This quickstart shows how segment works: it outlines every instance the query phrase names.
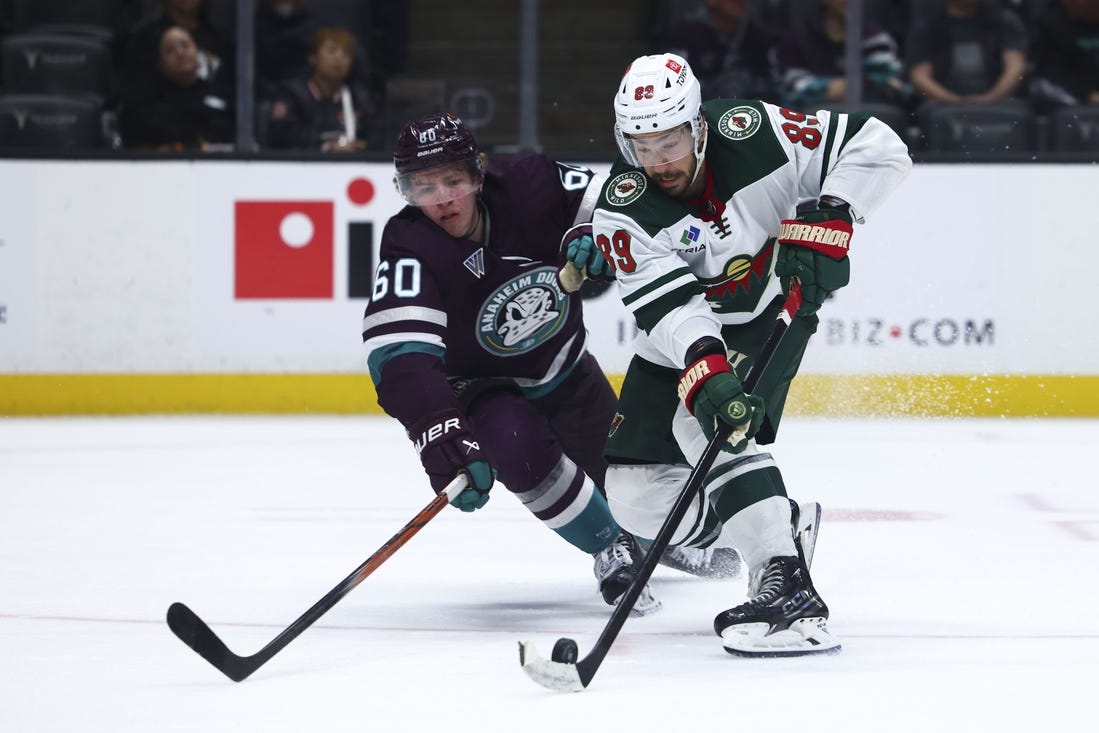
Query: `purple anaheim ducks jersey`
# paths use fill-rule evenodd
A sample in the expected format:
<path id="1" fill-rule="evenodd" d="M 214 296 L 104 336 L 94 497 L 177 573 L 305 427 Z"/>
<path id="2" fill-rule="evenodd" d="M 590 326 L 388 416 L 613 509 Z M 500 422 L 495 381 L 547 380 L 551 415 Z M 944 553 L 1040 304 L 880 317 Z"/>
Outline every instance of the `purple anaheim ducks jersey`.
<path id="1" fill-rule="evenodd" d="M 563 292 L 556 279 L 561 237 L 573 224 L 589 220 L 602 181 L 586 168 L 562 165 L 540 155 L 525 154 L 490 165 L 480 197 L 488 213 L 484 244 L 451 237 L 415 207 L 406 207 L 388 221 L 383 233 L 373 295 L 364 317 L 363 334 L 368 366 L 383 406 L 403 422 L 452 405 L 453 400 L 444 378 L 511 377 L 530 397 L 548 392 L 576 363 L 586 350 L 581 297 Z"/>

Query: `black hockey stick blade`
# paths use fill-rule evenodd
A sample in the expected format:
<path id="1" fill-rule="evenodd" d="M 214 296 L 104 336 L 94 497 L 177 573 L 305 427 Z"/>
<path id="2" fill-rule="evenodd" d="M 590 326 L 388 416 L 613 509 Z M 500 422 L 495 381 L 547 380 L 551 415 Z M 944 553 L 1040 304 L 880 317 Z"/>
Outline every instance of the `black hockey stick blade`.
<path id="1" fill-rule="evenodd" d="M 197 614 L 183 603 L 175 602 L 167 610 L 167 622 L 172 632 L 187 645 L 233 681 L 239 682 L 246 678 L 261 665 L 262 661 L 257 664 L 251 658 L 241 657 L 233 653 Z"/>
<path id="2" fill-rule="evenodd" d="M 689 475 L 684 487 L 645 555 L 635 578 L 612 612 L 611 616 L 591 651 L 577 662 L 575 643 L 568 639 L 558 639 L 553 659 L 547 660 L 539 655 L 531 642 L 519 642 L 520 664 L 529 677 L 542 686 L 555 691 L 576 692 L 586 688 L 596 673 L 668 546 L 675 531 L 685 515 L 724 443 L 730 436 L 732 429 L 724 425 L 718 429 Z M 793 278 L 790 290 L 769 337 L 745 378 L 743 386 L 748 393 L 756 387 L 802 301 L 800 283 Z"/>
<path id="3" fill-rule="evenodd" d="M 446 506 L 452 498 L 468 487 L 468 478 L 461 473 L 395 535 L 335 587 L 265 646 L 253 655 L 242 657 L 232 652 L 198 615 L 185 605 L 178 602 L 172 603 L 167 612 L 167 625 L 179 639 L 233 681 L 240 682 L 249 676 L 314 623 L 391 556 Z"/>

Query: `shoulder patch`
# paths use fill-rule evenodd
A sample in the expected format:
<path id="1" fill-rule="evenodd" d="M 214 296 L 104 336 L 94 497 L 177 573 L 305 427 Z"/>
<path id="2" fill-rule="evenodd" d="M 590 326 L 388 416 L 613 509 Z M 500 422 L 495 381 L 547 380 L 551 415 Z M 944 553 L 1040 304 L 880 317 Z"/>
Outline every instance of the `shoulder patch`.
<path id="1" fill-rule="evenodd" d="M 743 140 L 752 136 L 760 129 L 762 121 L 762 115 L 756 108 L 749 106 L 737 106 L 727 111 L 720 117 L 718 125 L 718 132 L 723 136 L 731 140 Z"/>
<path id="2" fill-rule="evenodd" d="M 644 192 L 647 186 L 647 177 L 639 171 L 628 171 L 617 176 L 608 183 L 605 196 L 607 202 L 614 206 L 625 206 L 639 198 Z"/>

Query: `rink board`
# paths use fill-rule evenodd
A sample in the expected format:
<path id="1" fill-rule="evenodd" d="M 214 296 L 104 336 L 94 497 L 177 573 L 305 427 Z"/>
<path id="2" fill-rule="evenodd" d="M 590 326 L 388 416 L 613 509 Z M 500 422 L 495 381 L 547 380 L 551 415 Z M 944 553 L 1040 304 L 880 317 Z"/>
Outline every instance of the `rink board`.
<path id="1" fill-rule="evenodd" d="M 350 162 L 134 161 L 8 161 L 0 161 L 0 414 L 102 414 L 196 412 L 377 412 L 372 386 L 366 377 L 359 331 L 384 223 L 400 207 L 388 165 Z M 968 415 L 1099 416 L 1099 331 L 1078 322 L 1092 307 L 1090 290 L 1073 275 L 1073 263 L 1091 262 L 1094 237 L 1077 225 L 1099 184 L 1096 165 L 918 165 L 900 190 L 855 233 L 852 283 L 826 304 L 791 398 L 791 413 L 815 415 Z M 634 324 L 612 289 L 585 300 L 589 345 L 614 382 L 627 367 Z M 1027 201 L 1028 205 L 1005 210 L 1006 201 Z"/>

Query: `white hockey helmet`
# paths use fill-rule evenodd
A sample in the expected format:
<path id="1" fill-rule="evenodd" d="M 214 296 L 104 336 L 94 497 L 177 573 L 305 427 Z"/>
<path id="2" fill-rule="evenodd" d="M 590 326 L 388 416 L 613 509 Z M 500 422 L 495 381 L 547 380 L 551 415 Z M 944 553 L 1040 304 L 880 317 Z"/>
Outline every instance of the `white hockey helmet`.
<path id="1" fill-rule="evenodd" d="M 614 98 L 615 124 L 614 133 L 620 152 L 632 166 L 642 167 L 672 162 L 693 153 L 699 164 L 705 147 L 705 127 L 702 120 L 700 84 L 685 59 L 672 53 L 639 57 L 627 68 Z M 690 132 L 689 139 L 684 133 L 682 141 L 677 141 L 673 135 L 666 139 L 660 137 L 660 144 L 654 145 L 652 133 L 676 131 Z M 648 143 L 640 147 L 634 137 L 646 134 Z"/>

